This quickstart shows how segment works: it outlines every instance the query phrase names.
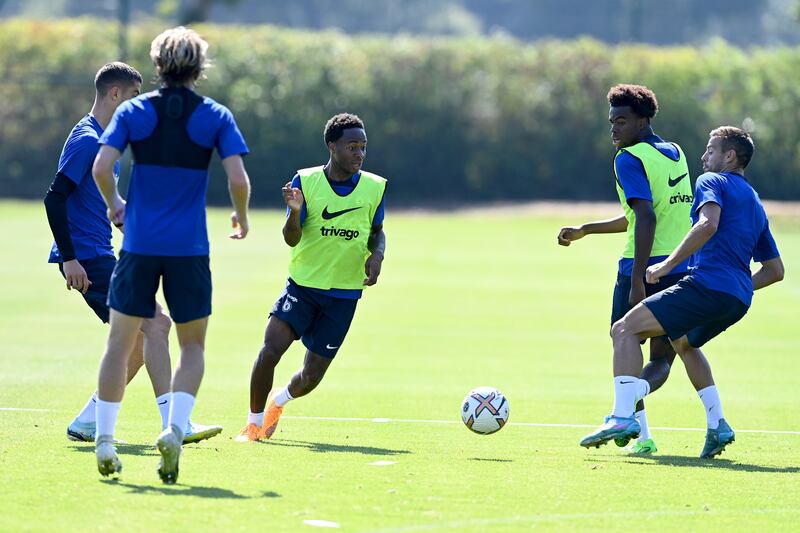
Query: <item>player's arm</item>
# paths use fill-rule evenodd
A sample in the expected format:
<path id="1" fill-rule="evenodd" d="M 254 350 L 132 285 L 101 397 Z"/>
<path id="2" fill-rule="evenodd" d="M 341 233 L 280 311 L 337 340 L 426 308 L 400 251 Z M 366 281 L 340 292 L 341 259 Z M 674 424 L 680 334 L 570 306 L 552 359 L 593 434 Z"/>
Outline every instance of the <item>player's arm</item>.
<path id="1" fill-rule="evenodd" d="M 227 157 L 221 160 L 228 179 L 228 184 L 229 192 L 234 209 L 234 211 L 231 216 L 232 226 L 236 231 L 228 236 L 233 239 L 242 239 L 246 237 L 249 231 L 248 208 L 250 193 L 250 183 L 248 175 L 244 166 L 242 156 L 238 154 Z"/>
<path id="2" fill-rule="evenodd" d="M 694 225 L 674 251 L 663 261 L 647 268 L 646 275 L 647 283 L 655 283 L 662 277 L 667 275 L 678 265 L 687 259 L 704 245 L 717 231 L 721 212 L 721 208 L 719 204 L 709 201 L 702 205 L 700 209 L 698 222 Z"/>
<path id="3" fill-rule="evenodd" d="M 296 246 L 300 241 L 302 234 L 302 212 L 304 204 L 304 196 L 300 187 L 293 187 L 293 182 L 291 181 L 285 184 L 282 189 L 282 195 L 288 209 L 288 213 L 282 232 L 285 243 L 291 247 Z"/>
<path id="4" fill-rule="evenodd" d="M 629 204 L 635 215 L 634 240 L 634 261 L 631 276 L 631 290 L 629 294 L 629 305 L 634 306 L 646 297 L 644 283 L 644 279 L 654 240 L 657 221 L 652 202 L 644 199 L 635 198 L 630 200 Z"/>
<path id="5" fill-rule="evenodd" d="M 758 290 L 784 279 L 784 266 L 780 257 L 775 257 L 775 258 L 762 262 L 759 270 L 752 275 L 752 281 L 754 290 Z"/>
<path id="6" fill-rule="evenodd" d="M 120 158 L 121 154 L 119 150 L 109 145 L 105 144 L 100 147 L 92 168 L 92 174 L 99 191 L 105 202 L 108 209 L 107 214 L 112 223 L 120 228 L 124 222 L 125 210 L 125 202 L 119 193 L 113 173 L 114 164 Z"/>
<path id="7" fill-rule="evenodd" d="M 626 232 L 628 225 L 627 219 L 624 214 L 617 217 L 609 219 L 591 222 L 578 226 L 562 227 L 559 232 L 558 237 L 558 244 L 565 246 L 569 246 L 571 242 L 582 238 L 587 235 L 594 234 L 617 233 Z"/>
<path id="8" fill-rule="evenodd" d="M 751 278 L 754 290 L 758 290 L 784 279 L 784 266 L 779 253 L 777 246 L 767 223 L 757 241 L 753 254 L 753 259 L 757 262 L 761 263 L 761 267 L 757 272 L 753 273 Z"/>
<path id="9" fill-rule="evenodd" d="M 76 258 L 73 244 L 69 230 L 67 200 L 78 186 L 70 179 L 59 171 L 44 198 L 44 203 L 49 225 L 63 262 L 63 269 L 68 290 L 74 288 L 85 294 L 91 283 L 85 270 Z"/>
<path id="10" fill-rule="evenodd" d="M 386 242 L 386 238 L 382 225 L 373 227 L 370 234 L 368 242 L 368 249 L 371 253 L 365 264 L 365 273 L 367 277 L 364 281 L 364 286 L 370 286 L 375 285 L 380 274 L 385 252 Z"/>

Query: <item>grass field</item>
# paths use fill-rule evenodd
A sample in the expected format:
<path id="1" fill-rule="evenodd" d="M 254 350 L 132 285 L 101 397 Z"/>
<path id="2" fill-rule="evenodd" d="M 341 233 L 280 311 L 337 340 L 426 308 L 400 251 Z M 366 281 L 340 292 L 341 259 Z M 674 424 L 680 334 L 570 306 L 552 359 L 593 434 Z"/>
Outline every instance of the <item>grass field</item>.
<path id="1" fill-rule="evenodd" d="M 651 457 L 631 458 L 612 445 L 591 452 L 578 447 L 578 440 L 610 410 L 612 398 L 608 312 L 621 236 L 592 236 L 566 249 L 555 245 L 558 227 L 593 216 L 587 213 L 483 212 L 442 214 L 390 213 L 386 225 L 389 246 L 380 283 L 366 292 L 344 347 L 318 391 L 289 404 L 276 436 L 267 443 L 241 444 L 232 440 L 247 418 L 249 373 L 270 307 L 284 284 L 288 252 L 280 237 L 281 214 L 274 210 L 254 213 L 251 235 L 243 242 L 227 241 L 226 211 L 212 210 L 209 218 L 215 293 L 207 350 L 206 375 L 192 419 L 226 426 L 221 437 L 184 449 L 179 485 L 163 487 L 155 472 L 158 458 L 152 444 L 161 424 L 144 371 L 129 386 L 117 427 L 124 470 L 118 482 L 99 479 L 91 445 L 67 442 L 65 428 L 93 390 L 107 332 L 75 292 L 67 292 L 55 267 L 45 263 L 50 239 L 41 203 L 1 202 L 0 206 L 2 303 L 0 323 L 0 531 L 51 530 L 215 530 L 314 531 L 306 521 L 322 520 L 351 532 L 578 530 L 797 530 L 800 519 L 800 400 L 797 323 L 800 294 L 800 219 L 776 217 L 772 227 L 787 266 L 787 280 L 758 294 L 747 318 L 707 346 L 728 420 L 737 431 L 737 440 L 721 458 L 705 462 L 696 458 L 703 444 L 705 415 L 679 361 L 669 382 L 646 401 L 659 452 Z M 500 388 L 510 400 L 510 425 L 487 438 L 469 433 L 458 419 L 461 400 L 470 388 L 486 384 Z M 293 345 L 278 368 L 277 383 L 284 383 L 300 364 L 303 348 Z"/>

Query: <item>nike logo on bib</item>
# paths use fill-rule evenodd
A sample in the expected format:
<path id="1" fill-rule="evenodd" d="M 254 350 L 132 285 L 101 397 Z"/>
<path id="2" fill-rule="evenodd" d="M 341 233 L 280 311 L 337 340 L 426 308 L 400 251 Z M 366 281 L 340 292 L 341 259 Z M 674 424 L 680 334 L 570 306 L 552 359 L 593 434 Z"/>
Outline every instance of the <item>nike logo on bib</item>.
<path id="1" fill-rule="evenodd" d="M 668 179 L 668 184 L 671 188 L 675 186 L 683 179 L 689 174 L 685 173 L 673 180 L 670 176 Z"/>
<path id="2" fill-rule="evenodd" d="M 323 219 L 328 220 L 335 218 L 339 216 L 355 210 L 359 209 L 364 206 L 345 209 L 339 211 L 329 212 L 326 205 L 321 215 Z"/>

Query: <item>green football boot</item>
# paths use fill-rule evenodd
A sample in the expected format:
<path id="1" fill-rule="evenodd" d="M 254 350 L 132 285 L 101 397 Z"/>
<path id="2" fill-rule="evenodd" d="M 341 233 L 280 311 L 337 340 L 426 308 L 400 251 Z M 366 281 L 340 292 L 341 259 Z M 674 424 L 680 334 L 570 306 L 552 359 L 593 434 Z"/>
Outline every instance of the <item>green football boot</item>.
<path id="1" fill-rule="evenodd" d="M 625 448 L 626 452 L 632 455 L 646 455 L 654 453 L 658 450 L 653 439 L 646 439 L 644 440 L 638 441 Z"/>

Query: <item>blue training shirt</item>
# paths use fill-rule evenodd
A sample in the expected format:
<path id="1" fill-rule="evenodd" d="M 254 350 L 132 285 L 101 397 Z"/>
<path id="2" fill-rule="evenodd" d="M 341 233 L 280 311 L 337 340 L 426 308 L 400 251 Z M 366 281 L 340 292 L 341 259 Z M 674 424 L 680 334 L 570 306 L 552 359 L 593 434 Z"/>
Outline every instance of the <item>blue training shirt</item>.
<path id="1" fill-rule="evenodd" d="M 360 178 L 360 172 L 352 175 L 347 181 L 340 182 L 327 179 L 335 193 L 341 196 L 346 196 L 354 190 Z M 329 290 L 306 287 L 304 289 L 339 298 L 358 299 L 362 296 L 362 289 L 329 289 Z M 385 193 L 372 219 L 372 228 L 378 228 L 383 224 L 384 214 Z M 307 215 L 307 208 L 305 200 L 304 200 L 300 215 L 300 224 L 303 225 Z M 302 190 L 300 176 L 295 174 L 290 186 Z M 287 207 L 287 219 L 291 210 Z"/>
<path id="2" fill-rule="evenodd" d="M 731 173 L 705 173 L 698 178 L 695 188 L 695 197 L 691 214 L 693 224 L 697 223 L 702 206 L 710 202 L 718 204 L 721 210 L 717 231 L 705 245 L 694 254 L 690 275 L 706 288 L 730 294 L 749 306 L 752 300 L 753 290 L 750 267 L 751 260 L 762 262 L 779 257 L 779 252 L 770 230 L 766 214 L 757 193 L 742 175 Z"/>
<path id="3" fill-rule="evenodd" d="M 134 161 L 127 201 L 123 250 L 139 254 L 161 256 L 200 256 L 209 254 L 205 207 L 206 192 L 208 180 L 208 169 L 140 164 Z M 246 155 L 249 150 L 231 112 L 224 106 L 207 97 L 201 97 L 202 101 L 189 116 L 186 128 L 189 139 L 195 144 L 207 149 L 216 148 L 221 160 L 233 155 Z M 150 99 L 160 94 L 188 90 L 184 89 L 163 89 L 141 95 L 120 105 L 99 141 L 123 152 L 129 143 L 142 141 L 154 134 L 159 117 Z"/>
<path id="4" fill-rule="evenodd" d="M 99 149 L 98 140 L 104 131 L 93 115 L 87 114 L 74 126 L 67 139 L 60 155 L 57 172 L 62 174 L 75 183 L 76 188 L 67 198 L 67 207 L 68 229 L 78 261 L 90 259 L 101 256 L 115 256 L 111 242 L 112 238 L 112 228 L 107 216 L 107 209 L 103 199 L 95 183 L 91 172 L 93 163 Z M 54 263 L 64 262 L 55 242 L 54 242 L 47 262 Z M 114 166 L 115 179 L 119 174 L 119 161 Z"/>
<path id="5" fill-rule="evenodd" d="M 614 162 L 617 177 L 628 204 L 634 199 L 640 199 L 651 202 L 653 201 L 651 190 L 644 166 L 640 160 L 628 152 L 623 152 L 616 157 Z M 679 156 L 678 150 L 672 143 L 665 141 L 656 135 L 650 135 L 641 140 L 650 144 L 666 156 L 673 160 L 677 160 Z M 634 262 L 634 258 L 619 258 L 619 273 L 627 276 L 631 276 Z M 676 274 L 687 272 L 689 265 L 688 259 L 677 266 L 671 273 Z M 651 256 L 648 261 L 648 266 L 664 261 L 668 256 Z"/>

